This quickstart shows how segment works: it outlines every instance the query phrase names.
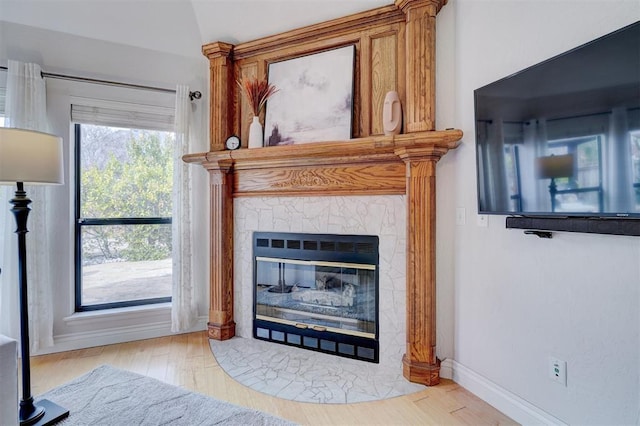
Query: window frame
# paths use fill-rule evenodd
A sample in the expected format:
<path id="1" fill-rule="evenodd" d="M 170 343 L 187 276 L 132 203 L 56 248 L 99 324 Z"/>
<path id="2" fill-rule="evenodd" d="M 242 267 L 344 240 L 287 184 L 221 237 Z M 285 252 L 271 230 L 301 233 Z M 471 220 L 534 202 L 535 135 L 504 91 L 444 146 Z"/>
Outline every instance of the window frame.
<path id="1" fill-rule="evenodd" d="M 134 218 L 129 217 L 119 218 L 81 218 L 81 127 L 82 123 L 73 123 L 74 129 L 74 168 L 75 174 L 74 187 L 74 298 L 75 312 L 83 312 L 165 303 L 173 301 L 171 296 L 167 297 L 150 298 L 86 305 L 82 305 L 82 226 L 133 225 L 149 225 L 172 224 L 172 217 L 156 217 Z"/>
<path id="2" fill-rule="evenodd" d="M 595 140 L 597 149 L 598 161 L 597 167 L 598 179 L 598 184 L 594 186 L 587 186 L 575 189 L 558 189 L 555 193 L 557 196 L 565 194 L 573 194 L 596 193 L 598 203 L 597 207 L 599 212 L 604 212 L 604 197 L 603 174 L 603 135 L 599 134 L 552 140 L 548 142 L 550 148 L 557 148 L 566 147 L 569 154 L 576 155 L 578 147 L 583 144 L 588 143 Z M 577 161 L 577 155 L 576 158 L 576 174 L 579 173 Z"/>

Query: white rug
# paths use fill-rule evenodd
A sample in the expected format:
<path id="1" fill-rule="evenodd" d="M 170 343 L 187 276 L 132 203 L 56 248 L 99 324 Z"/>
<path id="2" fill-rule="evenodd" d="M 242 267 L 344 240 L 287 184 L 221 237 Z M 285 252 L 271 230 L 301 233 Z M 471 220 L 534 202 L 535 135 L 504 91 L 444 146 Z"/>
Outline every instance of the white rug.
<path id="1" fill-rule="evenodd" d="M 45 398 L 70 410 L 69 417 L 58 424 L 63 426 L 84 425 L 217 425 L 261 425 L 270 426 L 291 425 L 294 424 L 268 414 L 221 401 L 174 386 L 149 377 L 103 365 L 84 375 L 39 396 L 36 400 Z"/>
<path id="2" fill-rule="evenodd" d="M 353 403 L 385 399 L 425 390 L 425 386 L 409 382 L 402 376 L 402 364 L 392 371 L 377 364 L 355 360 L 254 339 L 236 337 L 225 341 L 210 340 L 210 345 L 217 362 L 229 375 L 240 383 L 257 391 L 285 399 L 302 402 L 325 403 Z"/>

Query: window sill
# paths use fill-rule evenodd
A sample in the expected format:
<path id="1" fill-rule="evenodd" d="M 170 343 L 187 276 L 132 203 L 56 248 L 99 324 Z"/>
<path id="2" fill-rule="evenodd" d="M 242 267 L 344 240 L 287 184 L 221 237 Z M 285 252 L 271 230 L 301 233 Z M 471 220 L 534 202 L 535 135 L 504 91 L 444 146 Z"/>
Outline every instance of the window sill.
<path id="1" fill-rule="evenodd" d="M 81 323 L 85 324 L 93 322 L 97 323 L 101 323 L 112 320 L 136 319 L 149 318 L 154 316 L 158 316 L 170 315 L 171 309 L 171 302 L 157 304 L 99 310 L 93 311 L 77 312 L 62 319 L 68 325 L 72 325 Z"/>

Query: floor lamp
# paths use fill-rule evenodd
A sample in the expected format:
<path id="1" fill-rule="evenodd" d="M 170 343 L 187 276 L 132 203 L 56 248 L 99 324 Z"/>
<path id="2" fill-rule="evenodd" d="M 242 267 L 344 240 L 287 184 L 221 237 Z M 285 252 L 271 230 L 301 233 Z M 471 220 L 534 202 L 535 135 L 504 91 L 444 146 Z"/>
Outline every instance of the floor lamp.
<path id="1" fill-rule="evenodd" d="M 17 185 L 15 196 L 10 202 L 13 206 L 11 210 L 15 217 L 17 228 L 15 232 L 18 236 L 18 267 L 20 302 L 20 321 L 22 397 L 18 406 L 20 425 L 47 425 L 52 424 L 68 416 L 69 411 L 46 399 L 35 402 L 31 394 L 30 377 L 30 354 L 27 285 L 26 235 L 30 201 L 24 190 L 24 183 L 33 184 L 64 184 L 63 174 L 62 138 L 53 135 L 27 130 L 11 128 L 0 128 L 0 184 Z"/>
<path id="2" fill-rule="evenodd" d="M 551 205 L 551 211 L 555 213 L 556 205 L 556 195 L 558 191 L 555 179 L 559 178 L 570 177 L 574 176 L 574 159 L 572 154 L 567 154 L 565 155 L 554 155 L 543 157 L 538 157 L 536 160 L 536 177 L 539 179 L 550 179 L 549 189 Z"/>

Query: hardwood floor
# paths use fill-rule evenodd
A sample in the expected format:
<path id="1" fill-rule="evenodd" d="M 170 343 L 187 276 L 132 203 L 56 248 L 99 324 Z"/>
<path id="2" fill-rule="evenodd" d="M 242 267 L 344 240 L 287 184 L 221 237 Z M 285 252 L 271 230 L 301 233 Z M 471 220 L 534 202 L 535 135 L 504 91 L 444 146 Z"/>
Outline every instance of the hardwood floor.
<path id="1" fill-rule="evenodd" d="M 31 363 L 32 395 L 37 395 L 87 372 L 100 365 L 105 364 L 150 376 L 218 399 L 268 412 L 301 424 L 316 425 L 459 425 L 516 424 L 515 422 L 452 381 L 443 379 L 441 383 L 417 393 L 380 401 L 352 404 L 323 404 L 301 403 L 280 399 L 254 391 L 234 381 L 217 364 L 210 350 L 207 337 L 205 332 L 192 333 L 33 357 Z"/>

